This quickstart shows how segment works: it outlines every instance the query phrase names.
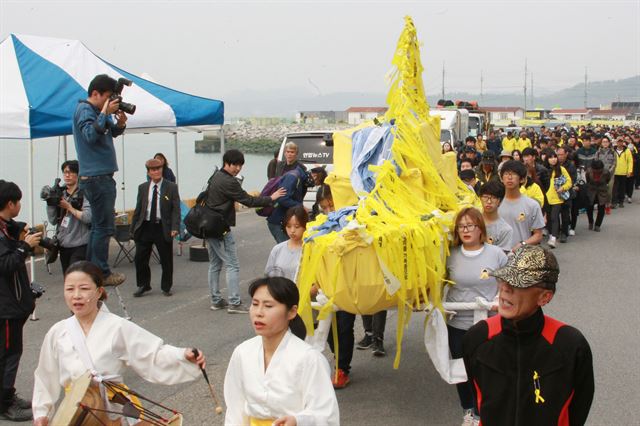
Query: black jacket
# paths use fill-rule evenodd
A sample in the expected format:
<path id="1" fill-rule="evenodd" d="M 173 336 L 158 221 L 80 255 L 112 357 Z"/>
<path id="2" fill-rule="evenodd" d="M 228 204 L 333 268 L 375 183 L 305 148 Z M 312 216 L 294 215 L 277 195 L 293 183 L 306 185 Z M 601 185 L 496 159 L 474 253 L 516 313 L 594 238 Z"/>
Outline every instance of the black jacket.
<path id="1" fill-rule="evenodd" d="M 7 223 L 0 218 L 0 319 L 26 319 L 34 310 L 35 304 L 25 263 L 26 258 L 31 254 L 31 248 L 26 242 L 18 240 L 20 233 L 26 224 L 11 220 Z"/>
<path id="2" fill-rule="evenodd" d="M 234 203 L 238 202 L 248 207 L 263 207 L 270 206 L 274 203 L 271 198 L 266 196 L 253 197 L 243 190 L 239 181 L 223 169 L 216 171 L 210 179 L 205 203 L 207 207 L 220 212 L 229 226 L 235 226 L 236 222 L 235 206 Z"/>
<path id="3" fill-rule="evenodd" d="M 180 231 L 180 198 L 178 188 L 176 184 L 163 178 L 160 190 L 160 215 L 164 240 L 168 242 L 172 241 L 171 231 Z M 138 190 L 136 206 L 132 220 L 131 233 L 134 237 L 134 240 L 138 240 L 142 224 L 146 218 L 149 202 L 149 191 L 151 187 L 151 182 L 146 182 L 139 185 Z"/>
<path id="4" fill-rule="evenodd" d="M 571 425 L 583 425 L 586 421 L 594 394 L 594 381 L 591 350 L 584 336 L 576 329 L 544 315 L 540 308 L 533 316 L 517 323 L 502 318 L 498 315 L 474 325 L 463 337 L 463 353 L 467 374 L 474 390 L 482 426 Z M 536 403 L 536 386 L 540 392 Z"/>

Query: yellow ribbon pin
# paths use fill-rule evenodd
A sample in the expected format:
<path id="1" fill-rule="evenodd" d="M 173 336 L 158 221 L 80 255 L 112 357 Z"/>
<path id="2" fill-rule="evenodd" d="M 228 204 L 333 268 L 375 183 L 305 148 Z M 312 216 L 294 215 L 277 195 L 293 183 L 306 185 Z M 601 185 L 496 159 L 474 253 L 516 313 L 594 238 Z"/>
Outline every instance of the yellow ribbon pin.
<path id="1" fill-rule="evenodd" d="M 545 399 L 541 396 L 541 392 L 539 378 L 540 377 L 536 370 L 535 372 L 534 370 L 533 380 L 534 384 L 535 404 L 544 403 Z"/>

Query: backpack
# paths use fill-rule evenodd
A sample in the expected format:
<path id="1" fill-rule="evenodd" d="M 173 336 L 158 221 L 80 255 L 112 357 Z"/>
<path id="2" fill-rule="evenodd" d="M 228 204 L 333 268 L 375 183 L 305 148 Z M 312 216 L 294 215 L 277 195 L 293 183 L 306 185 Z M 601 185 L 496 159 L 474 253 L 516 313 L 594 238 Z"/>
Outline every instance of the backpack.
<path id="1" fill-rule="evenodd" d="M 289 174 L 296 174 L 299 184 L 300 177 L 297 168 L 288 172 L 281 176 L 277 176 L 269 180 L 261 191 L 260 196 L 265 196 L 269 197 L 279 188 L 284 177 Z M 260 216 L 265 217 L 269 217 L 277 207 L 277 202 L 272 206 L 261 207 L 256 209 L 256 213 Z"/>
<path id="2" fill-rule="evenodd" d="M 206 197 L 212 177 L 208 181 L 207 188 L 199 194 L 196 200 L 196 204 L 191 208 L 184 218 L 183 221 L 187 231 L 192 235 L 200 239 L 211 238 L 222 238 L 230 229 L 223 216 L 220 212 L 209 208 L 205 205 Z"/>

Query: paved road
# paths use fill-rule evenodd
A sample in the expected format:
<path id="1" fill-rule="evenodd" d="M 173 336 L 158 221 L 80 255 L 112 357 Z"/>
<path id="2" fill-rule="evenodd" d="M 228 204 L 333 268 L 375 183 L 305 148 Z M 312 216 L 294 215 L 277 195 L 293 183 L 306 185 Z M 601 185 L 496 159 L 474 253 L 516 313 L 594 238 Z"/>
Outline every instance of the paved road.
<path id="1" fill-rule="evenodd" d="M 585 216 L 581 216 L 576 236 L 555 250 L 561 266 L 561 276 L 557 294 L 546 312 L 580 328 L 590 342 L 594 355 L 596 382 L 596 394 L 588 425 L 632 425 L 640 423 L 640 401 L 638 364 L 640 316 L 638 310 L 639 303 L 640 205 L 632 204 L 607 216 L 601 234 L 586 230 Z M 404 338 L 401 366 L 393 371 L 391 354 L 395 351 L 396 312 L 389 312 L 386 343 L 390 357 L 374 359 L 369 351 L 355 351 L 352 370 L 352 385 L 337 392 L 343 425 L 459 425 L 461 415 L 455 390 L 440 379 L 427 357 L 422 340 L 424 314 L 414 314 Z M 162 297 L 157 284 L 152 292 L 137 300 L 131 296 L 135 288 L 133 265 L 123 263 L 117 270 L 126 273 L 130 279 L 120 287 L 134 321 L 164 338 L 166 342 L 180 346 L 196 345 L 207 354 L 209 375 L 221 396 L 224 373 L 233 347 L 253 334 L 247 315 L 230 315 L 223 311 L 210 312 L 207 283 L 207 264 L 190 262 L 187 256 L 175 258 L 175 295 L 171 298 Z M 38 305 L 39 321 L 28 323 L 25 329 L 25 350 L 16 387 L 24 396 L 30 396 L 33 383 L 32 372 L 35 368 L 43 336 L 52 324 L 68 315 L 62 296 L 62 280 L 58 264 L 52 276 L 44 276 L 43 263 L 37 263 L 38 279 L 47 285 L 47 292 Z M 124 380 L 133 388 L 184 412 L 187 425 L 222 425 L 222 417 L 217 417 L 204 381 L 169 387 L 148 384 L 134 375 L 127 375 Z M 250 212 L 240 213 L 235 234 L 240 256 L 242 288 L 244 295 L 250 279 L 261 274 L 273 242 L 262 219 Z M 154 283 L 159 281 L 159 264 L 152 267 Z M 108 304 L 115 313 L 120 312 L 113 296 Z M 361 323 L 357 322 L 356 339 L 362 335 Z"/>

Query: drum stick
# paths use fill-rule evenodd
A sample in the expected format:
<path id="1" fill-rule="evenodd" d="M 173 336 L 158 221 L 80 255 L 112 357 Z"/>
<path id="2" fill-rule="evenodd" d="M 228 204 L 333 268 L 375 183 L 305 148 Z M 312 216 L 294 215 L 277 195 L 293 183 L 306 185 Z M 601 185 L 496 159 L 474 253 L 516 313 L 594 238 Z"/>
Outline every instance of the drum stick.
<path id="1" fill-rule="evenodd" d="M 210 392 L 211 395 L 214 401 L 216 406 L 215 409 L 216 414 L 222 414 L 223 410 L 216 395 L 215 391 L 212 384 L 211 384 L 206 371 L 204 368 L 200 367 L 202 373 L 206 382 L 207 382 Z M 196 358 L 200 355 L 198 349 L 194 348 L 193 347 L 192 352 Z"/>

